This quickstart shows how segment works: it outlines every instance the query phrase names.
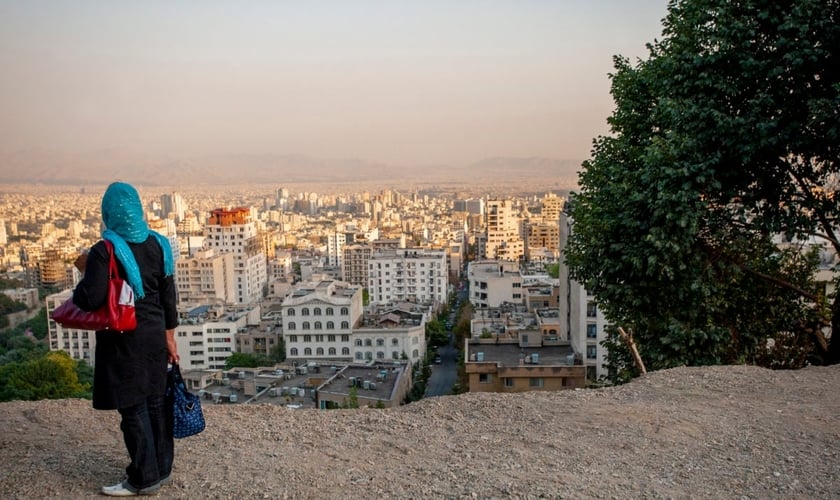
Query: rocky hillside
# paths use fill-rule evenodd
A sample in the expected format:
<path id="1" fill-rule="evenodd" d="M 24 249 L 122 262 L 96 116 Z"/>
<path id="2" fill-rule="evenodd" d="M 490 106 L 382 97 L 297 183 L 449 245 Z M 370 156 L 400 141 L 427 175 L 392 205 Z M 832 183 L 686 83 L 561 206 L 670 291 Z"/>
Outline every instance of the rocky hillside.
<path id="1" fill-rule="evenodd" d="M 208 428 L 202 435 L 177 441 L 174 481 L 160 491 L 159 498 L 319 498 L 652 498 L 823 499 L 840 498 L 840 367 L 811 367 L 800 371 L 773 371 L 747 366 L 666 369 L 617 388 L 512 395 L 478 394 L 433 398 L 399 408 L 321 411 L 266 406 L 206 406 Z M 85 400 L 0 403 L 0 490 L 5 498 L 96 498 L 99 485 L 119 481 L 126 461 L 116 412 L 95 412 Z"/>

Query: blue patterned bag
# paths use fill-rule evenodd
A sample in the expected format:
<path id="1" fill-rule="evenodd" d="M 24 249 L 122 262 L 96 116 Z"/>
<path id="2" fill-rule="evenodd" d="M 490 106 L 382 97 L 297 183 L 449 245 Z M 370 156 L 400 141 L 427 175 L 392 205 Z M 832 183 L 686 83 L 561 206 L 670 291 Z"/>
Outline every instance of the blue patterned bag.
<path id="1" fill-rule="evenodd" d="M 175 438 L 182 438 L 194 435 L 203 431 L 205 427 L 205 421 L 201 407 L 200 396 L 190 393 L 187 389 L 178 364 L 173 364 L 167 378 L 167 397 L 173 402 L 173 434 Z"/>

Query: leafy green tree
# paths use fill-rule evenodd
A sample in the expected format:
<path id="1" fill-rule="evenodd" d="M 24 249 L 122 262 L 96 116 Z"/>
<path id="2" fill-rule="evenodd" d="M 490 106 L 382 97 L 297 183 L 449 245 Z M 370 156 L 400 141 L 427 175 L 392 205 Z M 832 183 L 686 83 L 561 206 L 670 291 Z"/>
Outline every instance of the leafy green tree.
<path id="1" fill-rule="evenodd" d="M 269 359 L 271 361 L 277 363 L 285 361 L 286 357 L 285 348 L 285 340 L 281 337 L 278 342 L 278 344 L 273 347 L 270 352 Z"/>
<path id="2" fill-rule="evenodd" d="M 224 368 L 228 370 L 236 367 L 245 368 L 251 368 L 269 365 L 270 363 L 266 357 L 248 353 L 234 352 L 226 360 Z"/>
<path id="3" fill-rule="evenodd" d="M 9 363 L 0 367 L 0 400 L 5 401 L 17 399 L 28 400 L 51 399 L 59 399 L 75 397 L 89 397 L 90 386 L 79 381 L 76 362 L 66 352 L 58 351 L 48 353 L 41 357 L 27 361 Z"/>
<path id="4" fill-rule="evenodd" d="M 358 393 L 357 389 L 354 385 L 349 391 L 347 403 L 346 408 L 353 409 L 359 408 Z"/>
<path id="5" fill-rule="evenodd" d="M 611 89 L 617 107 L 608 121 L 613 134 L 596 138 L 591 159 L 583 164 L 579 193 L 574 193 L 568 210 L 575 223 L 565 256 L 573 277 L 588 287 L 609 320 L 632 330 L 649 369 L 679 365 L 762 361 L 768 339 L 777 336 L 808 340 L 809 354 L 802 360 L 831 363 L 840 362 L 840 335 L 834 335 L 829 348 L 822 331 L 824 326 L 840 332 L 840 301 L 826 295 L 814 277 L 821 251 L 840 252 L 837 230 L 840 196 L 836 196 L 840 134 L 840 72 L 836 69 L 840 48 L 840 3 L 829 0 L 731 2 L 727 0 L 672 0 L 663 23 L 662 39 L 649 45 L 649 58 L 633 64 L 617 56 Z"/>

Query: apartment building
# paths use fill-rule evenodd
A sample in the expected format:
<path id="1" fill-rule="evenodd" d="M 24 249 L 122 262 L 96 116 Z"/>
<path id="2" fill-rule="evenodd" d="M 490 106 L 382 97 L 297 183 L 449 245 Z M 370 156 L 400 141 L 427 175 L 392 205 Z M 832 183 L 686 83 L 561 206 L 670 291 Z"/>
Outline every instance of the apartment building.
<path id="1" fill-rule="evenodd" d="M 498 307 L 504 303 L 524 303 L 523 279 L 519 270 L 519 265 L 515 262 L 497 260 L 477 261 L 468 263 L 467 276 L 469 284 L 469 300 L 476 309 Z"/>
<path id="2" fill-rule="evenodd" d="M 512 200 L 500 200 L 496 199 L 487 201 L 485 220 L 485 229 L 486 241 L 483 246 L 484 250 L 483 258 L 510 261 L 517 261 L 524 257 L 524 242 L 521 235 L 520 226 L 520 220 Z"/>
<path id="3" fill-rule="evenodd" d="M 328 409 L 346 407 L 351 399 L 351 392 L 355 392 L 353 396 L 360 407 L 372 407 L 389 408 L 399 406 L 405 399 L 412 385 L 411 364 L 398 363 L 378 363 L 373 365 L 351 364 L 343 367 L 315 389 L 316 407 L 320 409 Z"/>
<path id="4" fill-rule="evenodd" d="M 342 281 L 363 287 L 368 286 L 368 266 L 369 260 L 373 252 L 373 247 L 370 245 L 349 245 L 344 248 L 344 254 L 342 268 Z"/>
<path id="5" fill-rule="evenodd" d="M 235 255 L 230 252 L 219 252 L 213 249 L 205 249 L 196 252 L 190 257 L 181 258 L 175 262 L 176 269 L 175 280 L 180 303 L 194 304 L 220 301 L 224 303 L 237 303 L 237 298 L 235 270 Z"/>
<path id="6" fill-rule="evenodd" d="M 211 370 L 225 368 L 226 361 L 236 349 L 236 336 L 239 331 L 247 331 L 248 325 L 259 325 L 259 307 L 247 307 L 239 309 L 230 309 L 221 304 L 209 304 L 193 308 L 181 314 L 180 323 L 176 329 L 176 341 L 181 358 L 180 365 L 185 369 Z"/>
<path id="7" fill-rule="evenodd" d="M 467 340 L 465 344 L 465 367 L 470 392 L 495 392 L 512 393 L 532 391 L 552 391 L 585 387 L 586 383 L 585 366 L 575 364 L 575 355 L 571 347 L 561 346 L 532 348 L 522 347 L 517 342 L 499 343 L 477 340 Z"/>
<path id="8" fill-rule="evenodd" d="M 448 290 L 448 271 L 446 251 L 420 248 L 399 248 L 374 251 L 368 262 L 368 289 L 371 301 L 382 303 L 395 302 L 434 303 L 438 307 L 446 303 Z"/>
<path id="9" fill-rule="evenodd" d="M 395 304 L 372 304 L 364 314 L 360 323 L 352 332 L 354 362 L 369 362 L 398 361 L 403 360 L 416 363 L 422 360 L 426 352 L 425 325 L 433 313 L 434 304 L 430 302 L 424 304 L 403 303 Z"/>
<path id="10" fill-rule="evenodd" d="M 283 330 L 286 349 L 287 360 L 309 360 L 313 359 L 350 361 L 354 358 L 352 351 L 354 346 L 351 340 L 353 328 L 359 322 L 363 311 L 361 287 L 340 281 L 322 281 L 299 284 L 281 304 Z"/>
<path id="11" fill-rule="evenodd" d="M 263 288 L 267 282 L 266 257 L 262 250 L 262 246 L 250 209 L 240 207 L 229 209 L 216 209 L 212 211 L 205 227 L 205 248 L 214 250 L 221 253 L 230 253 L 234 256 L 235 303 L 243 304 L 256 303 L 263 297 Z"/>
<path id="12" fill-rule="evenodd" d="M 595 297 L 580 284 L 569 276 L 569 268 L 561 261 L 559 272 L 559 285 L 561 328 L 561 335 L 567 336 L 576 352 L 583 353 L 583 361 L 586 368 L 586 376 L 588 380 L 594 381 L 603 376 L 607 375 L 604 365 L 606 350 L 600 343 L 607 338 L 606 329 L 611 326 L 599 309 Z M 561 248 L 565 245 L 573 228 L 573 220 L 565 214 L 561 214 Z"/>
<path id="13" fill-rule="evenodd" d="M 73 292 L 71 288 L 58 293 L 49 295 L 45 298 L 48 326 L 47 338 L 50 351 L 65 351 L 72 359 L 84 361 L 92 367 L 95 362 L 95 353 L 96 339 L 95 332 L 90 330 L 82 330 L 63 327 L 50 318 L 51 312 L 71 297 Z"/>

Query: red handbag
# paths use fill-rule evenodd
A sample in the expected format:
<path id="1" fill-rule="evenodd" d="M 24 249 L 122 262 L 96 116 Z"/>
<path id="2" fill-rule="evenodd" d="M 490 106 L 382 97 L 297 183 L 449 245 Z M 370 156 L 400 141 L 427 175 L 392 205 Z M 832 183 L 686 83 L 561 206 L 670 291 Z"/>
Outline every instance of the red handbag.
<path id="1" fill-rule="evenodd" d="M 84 311 L 74 304 L 71 297 L 52 312 L 51 318 L 63 327 L 87 330 L 114 330 L 119 332 L 134 330 L 137 326 L 134 303 L 134 294 L 132 289 L 126 281 L 119 277 L 113 245 L 110 241 L 104 240 L 110 258 L 109 265 L 109 277 L 107 298 L 105 304 L 96 310 L 92 311 Z"/>

